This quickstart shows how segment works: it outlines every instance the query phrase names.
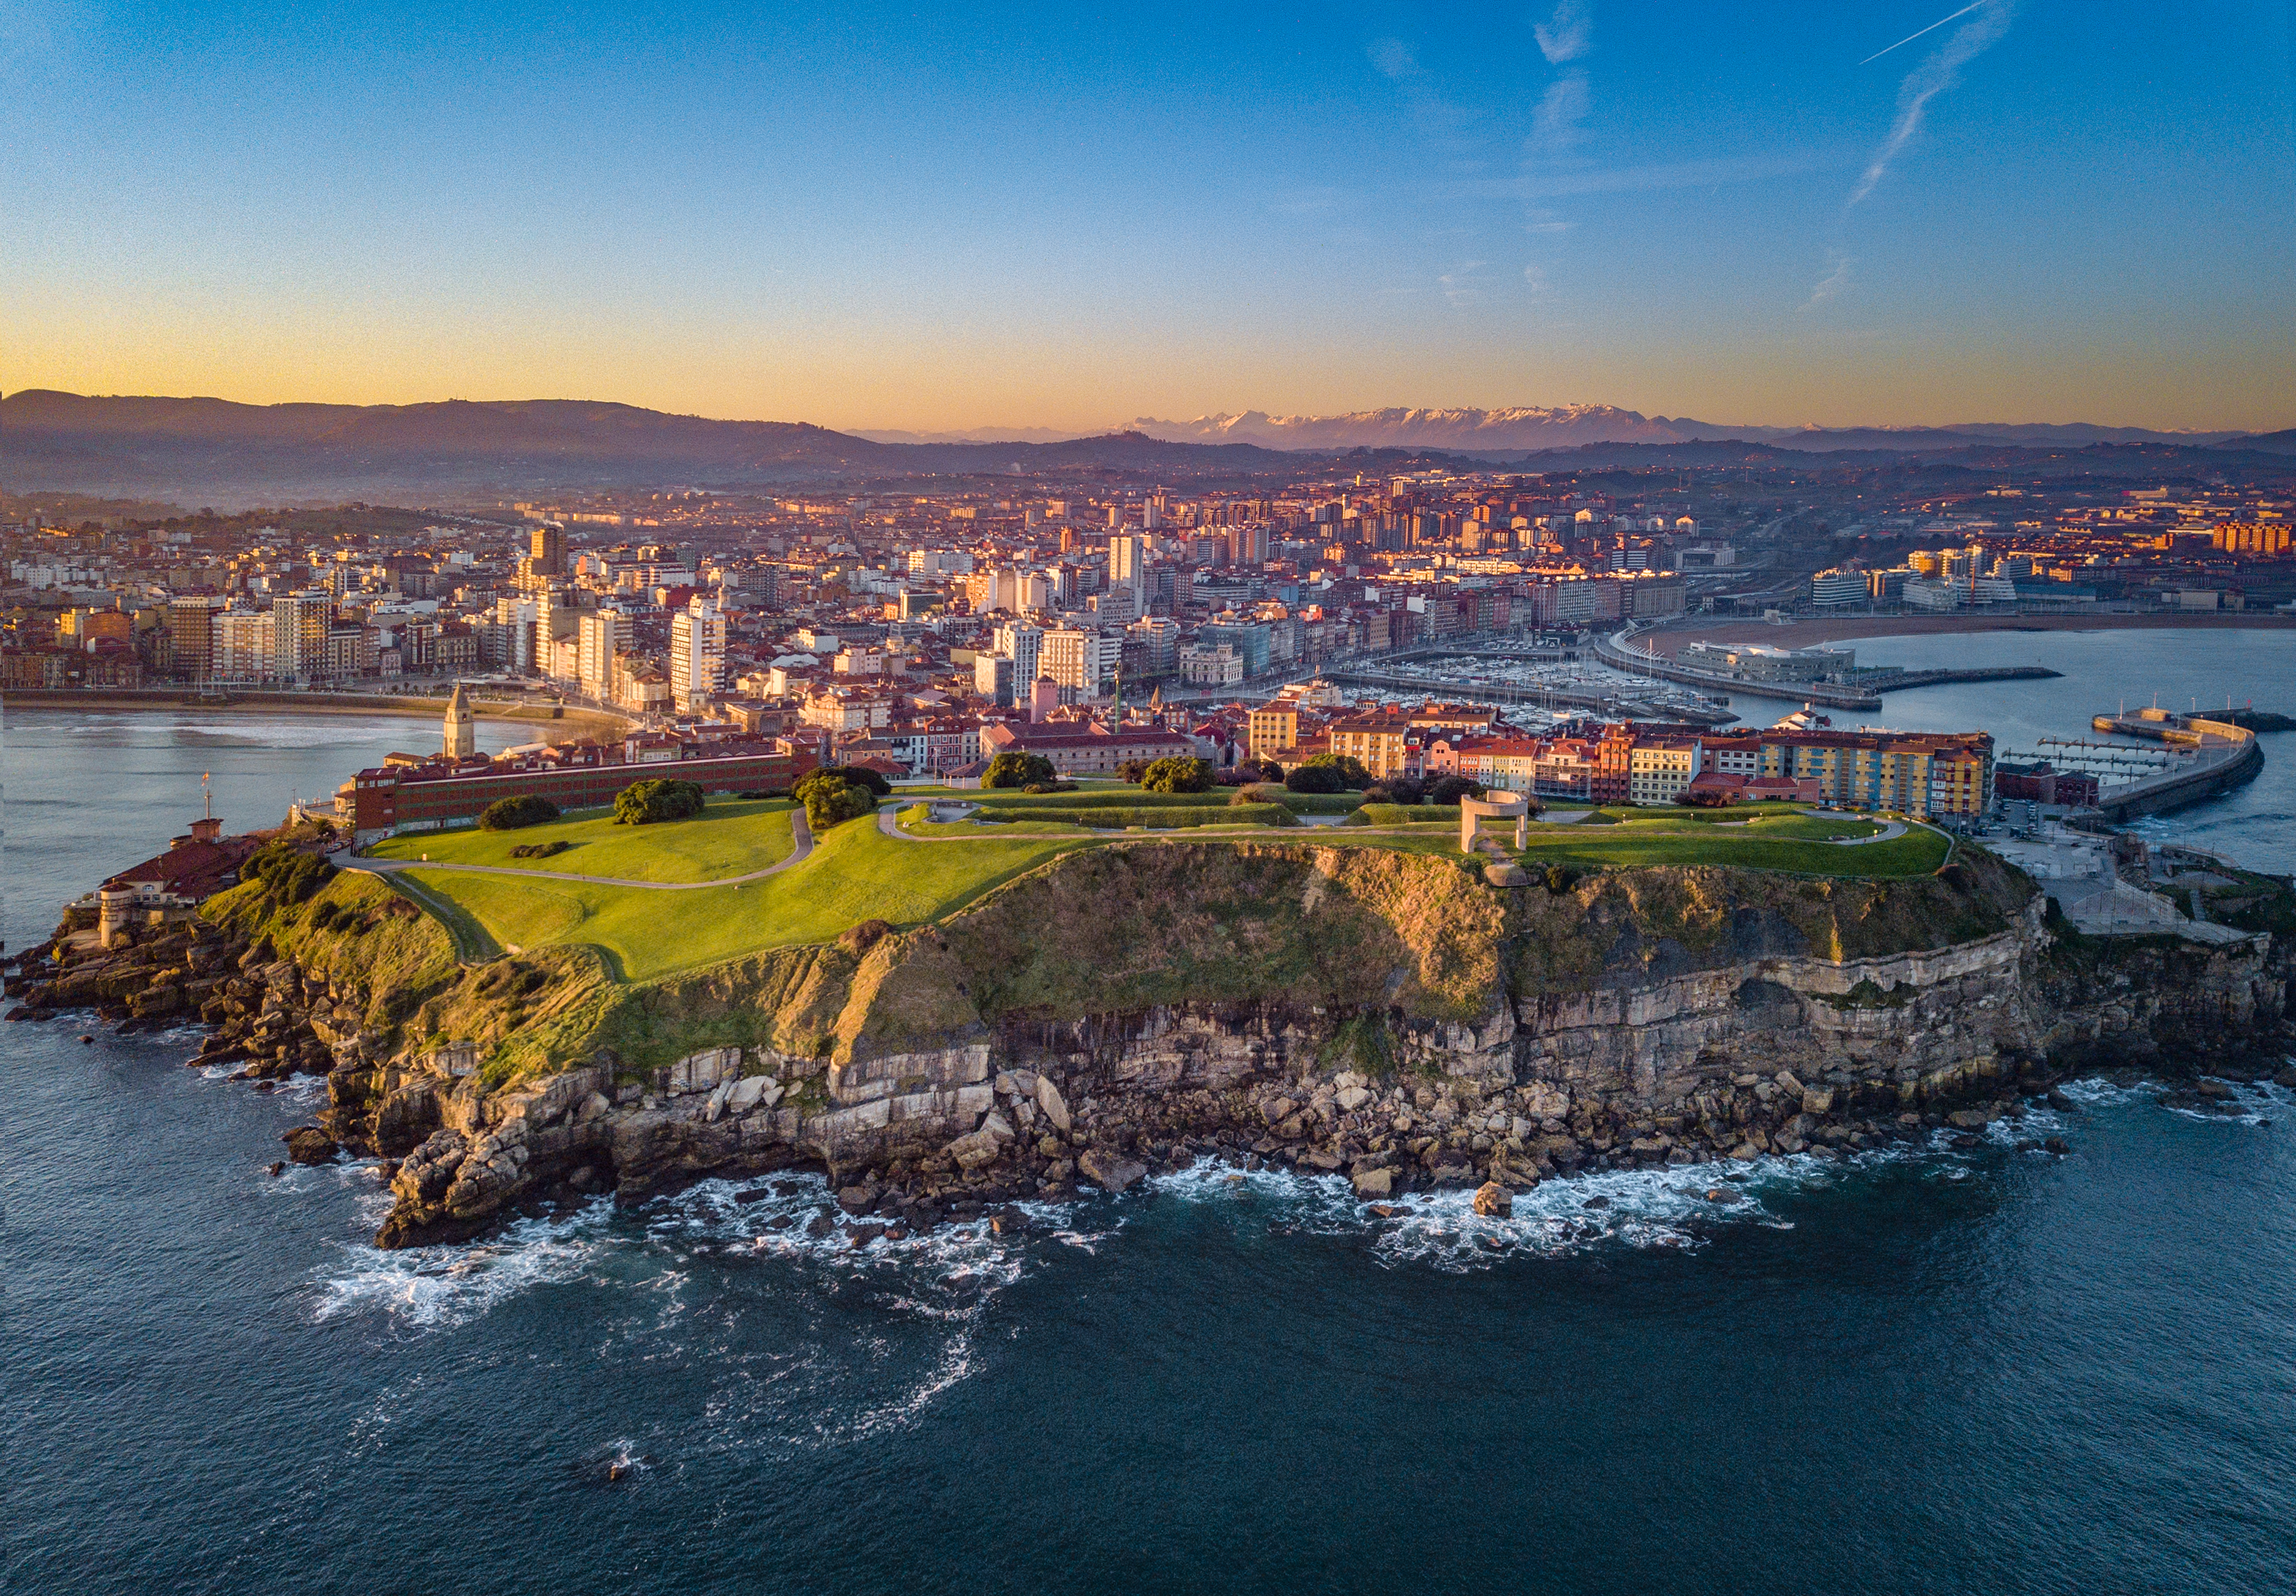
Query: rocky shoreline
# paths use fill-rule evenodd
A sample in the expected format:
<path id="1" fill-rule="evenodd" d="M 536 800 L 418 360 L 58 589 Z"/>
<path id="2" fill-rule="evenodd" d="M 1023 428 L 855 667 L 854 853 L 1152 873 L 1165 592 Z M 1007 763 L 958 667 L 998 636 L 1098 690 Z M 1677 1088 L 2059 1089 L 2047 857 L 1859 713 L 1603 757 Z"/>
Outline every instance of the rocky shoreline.
<path id="1" fill-rule="evenodd" d="M 2177 1080 L 2183 1106 L 2222 1106 L 2225 1079 L 2295 1083 L 2284 953 L 2262 935 L 2229 949 L 2088 944 L 2069 957 L 2031 901 L 2006 930 L 1966 943 L 1856 961 L 1785 952 L 1739 907 L 1732 942 L 1700 961 L 1667 957 L 1569 991 L 1544 990 L 1519 958 L 1476 1023 L 1283 1000 L 1172 1004 L 1069 1020 L 1010 1014 L 992 1030 L 917 1050 L 708 1046 L 647 1068 L 606 1047 L 534 1079 L 489 1089 L 479 1044 L 377 1034 L 374 994 L 354 980 L 304 968 L 271 942 L 201 919 L 109 952 L 70 934 L 6 960 L 12 1021 L 83 1012 L 125 1030 L 207 1026 L 193 1067 L 225 1065 L 258 1091 L 296 1073 L 326 1079 L 328 1107 L 284 1139 L 296 1162 L 372 1154 L 398 1200 L 377 1240 L 390 1248 L 467 1240 L 517 1214 L 609 1192 L 633 1203 L 701 1178 L 825 1171 L 855 1242 L 990 1214 L 1004 1226 L 1024 1223 L 1013 1202 L 1066 1197 L 1085 1183 L 1109 1191 L 1200 1160 L 1344 1176 L 1368 1205 L 1427 1190 L 1471 1189 L 1487 1213 L 1550 1178 L 1604 1170 L 1739 1165 L 1770 1153 L 1834 1158 L 1944 1131 L 1973 1144 L 1995 1121 L 2016 1122 L 2068 1078 L 2119 1068 Z M 505 960 L 459 978 L 517 1001 L 543 977 Z"/>

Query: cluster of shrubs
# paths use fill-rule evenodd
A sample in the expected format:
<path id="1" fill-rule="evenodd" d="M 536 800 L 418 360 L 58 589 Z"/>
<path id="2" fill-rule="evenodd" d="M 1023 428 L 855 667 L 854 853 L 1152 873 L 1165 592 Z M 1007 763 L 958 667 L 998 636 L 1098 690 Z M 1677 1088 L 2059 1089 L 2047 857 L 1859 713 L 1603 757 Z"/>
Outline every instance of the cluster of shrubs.
<path id="1" fill-rule="evenodd" d="M 307 922 L 312 929 L 323 931 L 339 931 L 345 935 L 355 935 L 371 929 L 375 921 L 353 906 L 330 899 L 315 904 L 308 913 Z"/>
<path id="2" fill-rule="evenodd" d="M 1059 776 L 1050 760 L 1040 755 L 1008 750 L 993 756 L 983 775 L 982 785 L 991 789 L 1019 789 L 1025 791 L 1054 791 Z"/>
<path id="3" fill-rule="evenodd" d="M 1281 803 L 1229 804 L 1205 806 L 1163 805 L 1117 805 L 1084 806 L 1018 806 L 980 809 L 971 817 L 978 822 L 998 823 L 1058 823 L 1100 829 L 1122 829 L 1136 826 L 1159 830 L 1245 823 L 1277 826 L 1299 824 L 1293 813 Z"/>
<path id="4" fill-rule="evenodd" d="M 268 897 L 282 904 L 299 904 L 307 900 L 336 875 L 335 868 L 320 856 L 274 842 L 260 848 L 241 867 L 241 880 L 260 883 Z"/>
<path id="5" fill-rule="evenodd" d="M 1160 758 L 1147 765 L 1141 774 L 1140 784 L 1145 791 L 1169 794 L 1207 793 L 1214 784 L 1214 767 L 1209 760 L 1199 757 L 1176 756 Z"/>
<path id="6" fill-rule="evenodd" d="M 565 839 L 555 839 L 548 842 L 514 846 L 509 851 L 509 856 L 514 858 L 541 859 L 554 856 L 567 850 L 572 845 Z"/>
<path id="7" fill-rule="evenodd" d="M 1372 784 L 1370 772 L 1353 756 L 1325 754 L 1316 756 L 1281 777 L 1287 790 L 1302 794 L 1329 794 L 1364 790 Z"/>
<path id="8" fill-rule="evenodd" d="M 864 766 L 824 766 L 808 773 L 796 783 L 791 794 L 803 805 L 808 824 L 816 833 L 873 812 L 878 799 L 890 794 L 890 785 L 882 774 Z"/>
<path id="9" fill-rule="evenodd" d="M 479 818 L 479 828 L 487 831 L 508 831 L 555 821 L 561 817 L 561 811 L 552 801 L 539 796 L 529 794 L 503 798 L 487 806 Z"/>
<path id="10" fill-rule="evenodd" d="M 1458 775 L 1442 775 L 1425 782 L 1405 776 L 1390 777 L 1367 786 L 1365 795 L 1366 802 L 1411 806 L 1456 806 L 1463 798 L 1485 798 L 1487 790 L 1482 783 Z"/>
<path id="11" fill-rule="evenodd" d="M 634 782 L 617 795 L 613 810 L 613 823 L 638 825 L 680 820 L 699 815 L 704 809 L 704 793 L 697 783 L 674 778 L 652 778 Z"/>

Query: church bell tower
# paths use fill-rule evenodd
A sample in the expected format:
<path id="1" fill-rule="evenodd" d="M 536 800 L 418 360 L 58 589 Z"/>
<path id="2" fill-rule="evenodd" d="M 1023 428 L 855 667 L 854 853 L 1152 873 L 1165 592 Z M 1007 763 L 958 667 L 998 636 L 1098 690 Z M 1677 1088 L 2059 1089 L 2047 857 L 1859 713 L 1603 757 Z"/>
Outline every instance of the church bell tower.
<path id="1" fill-rule="evenodd" d="M 462 684 L 457 683 L 444 718 L 443 752 L 449 758 L 463 760 L 475 755 L 475 733 L 474 718 Z"/>

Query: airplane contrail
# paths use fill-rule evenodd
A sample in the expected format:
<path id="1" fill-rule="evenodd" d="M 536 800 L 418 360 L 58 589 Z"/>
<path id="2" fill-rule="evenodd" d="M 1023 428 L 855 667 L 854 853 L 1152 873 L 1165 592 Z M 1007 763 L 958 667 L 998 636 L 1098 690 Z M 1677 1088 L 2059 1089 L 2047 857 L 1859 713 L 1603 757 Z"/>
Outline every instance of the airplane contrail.
<path id="1" fill-rule="evenodd" d="M 1878 52 L 1857 64 L 1860 67 L 1970 12 L 1982 8 L 1988 0 L 1975 0 L 1975 2 Z"/>

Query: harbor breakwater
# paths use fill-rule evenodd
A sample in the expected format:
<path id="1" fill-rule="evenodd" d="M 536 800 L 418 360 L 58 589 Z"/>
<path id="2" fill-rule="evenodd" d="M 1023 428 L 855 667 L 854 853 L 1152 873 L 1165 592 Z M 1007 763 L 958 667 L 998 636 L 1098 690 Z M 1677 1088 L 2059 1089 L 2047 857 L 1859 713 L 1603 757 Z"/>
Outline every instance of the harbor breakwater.
<path id="1" fill-rule="evenodd" d="M 23 1020 L 92 1009 L 101 1019 L 150 1028 L 196 1018 L 213 1028 L 195 1063 L 226 1067 L 260 1087 L 292 1073 L 324 1076 L 328 1107 L 288 1141 L 291 1158 L 327 1162 L 347 1149 L 380 1155 L 396 1201 L 378 1240 L 401 1246 L 468 1239 L 531 1207 L 606 1191 L 637 1199 L 705 1176 L 825 1170 L 856 1227 L 922 1228 L 994 1204 L 1129 1183 L 1199 1158 L 1346 1174 L 1366 1203 L 1427 1187 L 1472 1186 L 1488 1204 L 1572 1173 L 1851 1151 L 1946 1127 L 1973 1135 L 2071 1073 L 2125 1063 L 2173 1076 L 2264 1077 L 2287 1069 L 2289 952 L 2267 929 L 2224 945 L 2079 937 L 2012 868 L 1973 849 L 1935 878 L 1818 881 L 1711 867 L 1566 872 L 1499 889 L 1447 858 L 1305 845 L 1157 844 L 1065 855 L 944 921 L 904 931 L 870 923 L 828 945 L 778 949 L 652 984 L 615 983 L 583 948 L 459 964 L 442 929 L 373 876 L 348 874 L 233 888 L 201 919 L 122 949 L 34 949 L 11 981 Z"/>

